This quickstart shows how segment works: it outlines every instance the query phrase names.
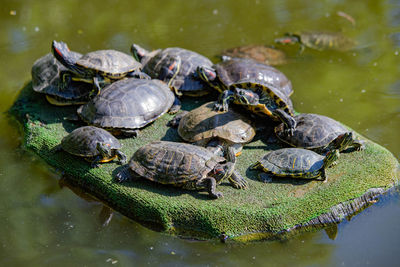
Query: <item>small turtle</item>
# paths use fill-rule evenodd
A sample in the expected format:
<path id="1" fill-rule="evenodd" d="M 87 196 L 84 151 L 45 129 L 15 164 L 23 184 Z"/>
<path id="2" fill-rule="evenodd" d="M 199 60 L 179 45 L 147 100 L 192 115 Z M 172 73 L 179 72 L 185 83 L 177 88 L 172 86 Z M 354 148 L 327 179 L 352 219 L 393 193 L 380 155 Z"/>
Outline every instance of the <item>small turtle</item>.
<path id="1" fill-rule="evenodd" d="M 100 50 L 88 53 L 77 59 L 64 42 L 52 41 L 52 52 L 56 59 L 66 67 L 70 71 L 62 72 L 60 75 L 62 82 L 64 88 L 67 81 L 71 80 L 84 82 L 94 84 L 94 94 L 97 95 L 103 86 L 112 82 L 113 81 L 127 77 L 150 78 L 139 70 L 143 66 L 130 56 L 122 52 L 114 50 Z"/>
<path id="2" fill-rule="evenodd" d="M 291 129 L 295 129 L 295 122 L 292 117 L 293 115 L 293 108 L 290 96 L 293 92 L 290 80 L 281 72 L 271 66 L 266 65 L 249 59 L 242 59 L 234 58 L 214 65 L 213 68 L 203 67 L 198 67 L 198 73 L 200 77 L 212 87 L 221 92 L 220 98 L 215 105 L 215 109 L 219 111 L 227 111 L 230 102 L 241 105 L 248 109 L 255 114 L 263 116 L 268 116 L 277 121 L 281 120 Z"/>
<path id="3" fill-rule="evenodd" d="M 178 126 L 178 133 L 182 139 L 188 142 L 194 143 L 201 146 L 207 146 L 211 140 L 219 140 L 218 145 L 223 147 L 224 151 L 228 149 L 233 149 L 233 153 L 238 156 L 244 144 L 250 142 L 255 135 L 255 129 L 252 125 L 251 121 L 242 115 L 231 110 L 225 113 L 220 113 L 213 110 L 214 102 L 208 102 L 199 107 L 188 112 L 182 112 L 178 118 L 174 117 L 174 122 L 175 126 Z"/>
<path id="4" fill-rule="evenodd" d="M 206 189 L 212 198 L 219 198 L 224 196 L 221 192 L 216 191 L 216 186 L 227 178 L 234 188 L 243 189 L 247 188 L 247 182 L 240 174 L 234 171 L 235 164 L 234 161 L 234 155 L 229 155 L 228 161 L 221 157 L 216 156 L 214 153 L 205 148 L 189 144 L 164 141 L 156 141 L 143 146 L 136 151 L 129 163 L 129 170 L 123 170 L 117 174 L 116 179 L 119 183 L 133 178 L 142 177 L 155 182 L 163 184 L 168 184 L 185 189 L 192 190 Z"/>
<path id="5" fill-rule="evenodd" d="M 284 37 L 275 39 L 275 42 L 281 44 L 291 44 L 300 43 L 300 52 L 303 52 L 306 47 L 318 50 L 328 50 L 347 51 L 353 48 L 357 44 L 354 40 L 345 36 L 341 33 L 337 32 L 302 32 L 298 33 L 286 33 Z"/>
<path id="6" fill-rule="evenodd" d="M 330 150 L 335 149 L 342 151 L 350 147 L 360 150 L 365 149 L 364 141 L 354 138 L 353 133 L 340 123 L 334 119 L 321 115 L 315 114 L 304 113 L 294 116 L 297 125 L 293 132 L 289 135 L 285 125 L 281 124 L 275 127 L 275 134 L 280 140 L 294 147 L 303 148 L 313 150 L 319 153 L 325 153 Z M 346 138 L 343 138 L 343 134 L 347 134 Z"/>
<path id="7" fill-rule="evenodd" d="M 60 78 L 59 73 L 67 70 L 60 62 L 50 53 L 35 61 L 31 69 L 32 81 L 32 87 L 34 91 L 45 94 L 49 103 L 60 106 L 67 105 L 72 105 L 85 104 L 89 99 L 89 95 L 92 88 L 86 84 L 75 82 L 70 82 L 67 87 L 62 88 L 59 86 Z M 76 58 L 80 58 L 81 54 L 73 52 L 70 54 Z"/>
<path id="8" fill-rule="evenodd" d="M 318 178 L 320 176 L 323 181 L 328 181 L 325 173 L 325 169 L 331 166 L 338 159 L 339 153 L 337 150 L 330 150 L 324 157 L 310 150 L 298 148 L 283 148 L 270 152 L 265 155 L 250 168 L 255 169 L 260 169 L 267 173 L 260 174 L 259 179 L 265 182 L 269 182 L 270 178 L 268 174 L 272 174 L 273 176 L 284 177 L 310 179 Z"/>
<path id="9" fill-rule="evenodd" d="M 89 102 L 78 109 L 78 114 L 82 120 L 89 124 L 106 129 L 115 134 L 137 135 L 137 129 L 141 128 L 157 119 L 170 109 L 174 101 L 174 95 L 165 83 L 158 80 L 149 80 L 129 78 L 115 82 L 105 87 L 100 94 L 93 98 Z"/>
<path id="10" fill-rule="evenodd" d="M 197 97 L 208 93 L 208 87 L 197 75 L 196 70 L 198 66 L 211 67 L 212 63 L 208 58 L 193 51 L 177 47 L 168 48 L 164 49 L 160 49 L 150 52 L 136 44 L 132 44 L 131 51 L 134 57 L 143 64 L 143 72 L 144 72 L 154 79 L 159 79 L 167 83 L 177 96 L 184 95 Z"/>
<path id="11" fill-rule="evenodd" d="M 89 126 L 84 126 L 74 130 L 62 139 L 61 143 L 57 150 L 61 149 L 73 155 L 83 157 L 92 163 L 92 167 L 98 167 L 100 163 L 109 162 L 117 158 L 118 158 L 120 164 L 126 163 L 126 155 L 119 150 L 122 146 L 118 140 L 108 132 L 100 128 Z"/>
<path id="12" fill-rule="evenodd" d="M 282 65 L 287 63 L 287 59 L 286 55 L 283 51 L 270 47 L 263 45 L 247 45 L 243 46 L 232 48 L 226 50 L 221 53 L 223 60 L 230 58 L 243 58 L 252 59 L 258 62 L 273 66 L 278 65 Z"/>

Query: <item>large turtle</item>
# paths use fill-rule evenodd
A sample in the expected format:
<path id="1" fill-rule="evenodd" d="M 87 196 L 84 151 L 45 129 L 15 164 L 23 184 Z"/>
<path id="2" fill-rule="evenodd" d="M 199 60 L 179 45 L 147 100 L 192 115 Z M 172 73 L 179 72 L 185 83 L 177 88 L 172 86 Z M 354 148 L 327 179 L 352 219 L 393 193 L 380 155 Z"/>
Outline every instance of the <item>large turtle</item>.
<path id="1" fill-rule="evenodd" d="M 289 134 L 285 125 L 281 124 L 275 127 L 275 134 L 280 140 L 294 147 L 309 149 L 313 150 L 319 153 L 325 153 L 330 150 L 335 149 L 342 151 L 350 147 L 360 150 L 364 149 L 364 141 L 354 138 L 353 133 L 340 123 L 333 119 L 322 115 L 306 113 L 304 113 L 294 116 L 297 125 L 292 134 Z M 347 133 L 349 136 L 346 141 L 341 139 L 341 135 Z"/>
<path id="2" fill-rule="evenodd" d="M 260 169 L 267 173 L 267 174 L 262 174 L 258 177 L 265 182 L 271 181 L 268 173 L 278 177 L 281 177 L 312 179 L 320 177 L 323 181 L 328 181 L 325 173 L 325 169 L 332 165 L 337 159 L 340 153 L 336 150 L 330 150 L 324 157 L 310 150 L 298 148 L 284 148 L 270 152 L 265 155 L 250 168 L 255 169 Z"/>
<path id="3" fill-rule="evenodd" d="M 129 170 L 123 170 L 117 174 L 116 179 L 119 183 L 138 177 L 142 177 L 155 182 L 163 184 L 168 184 L 190 190 L 206 189 L 212 198 L 219 198 L 224 196 L 221 192 L 216 191 L 216 186 L 226 179 L 228 179 L 233 187 L 240 189 L 247 189 L 247 182 L 240 174 L 234 171 L 234 155 L 230 155 L 227 162 L 224 158 L 217 156 L 212 152 L 205 148 L 189 144 L 164 141 L 156 141 L 143 146 L 136 151 L 129 163 Z"/>
<path id="4" fill-rule="evenodd" d="M 35 61 L 31 69 L 32 81 L 32 87 L 34 91 L 45 94 L 49 103 L 56 105 L 70 105 L 85 104 L 89 99 L 89 95 L 91 90 L 91 86 L 76 82 L 71 82 L 63 88 L 60 85 L 60 72 L 68 70 L 50 53 Z M 71 51 L 71 56 L 79 59 L 82 55 Z"/>
<path id="5" fill-rule="evenodd" d="M 292 117 L 293 115 L 293 108 L 290 96 L 293 92 L 290 80 L 281 72 L 270 66 L 248 59 L 234 58 L 214 65 L 213 68 L 203 67 L 198 67 L 198 75 L 212 87 L 221 92 L 220 98 L 215 105 L 215 109 L 221 111 L 227 111 L 230 102 L 237 104 L 242 105 L 257 115 L 268 116 L 277 121 L 282 120 L 291 129 L 295 129 L 295 122 Z"/>
<path id="6" fill-rule="evenodd" d="M 220 54 L 225 61 L 228 58 L 245 58 L 252 59 L 265 64 L 273 66 L 278 65 L 282 65 L 287 63 L 287 59 L 286 54 L 282 51 L 275 48 L 269 47 L 265 45 L 246 45 L 232 48 L 225 50 Z"/>
<path id="7" fill-rule="evenodd" d="M 205 146 L 210 145 L 210 141 L 217 140 L 217 146 L 222 147 L 224 152 L 225 150 L 232 149 L 234 154 L 239 155 L 244 144 L 249 142 L 252 140 L 256 133 L 251 121 L 244 116 L 231 110 L 225 113 L 221 113 L 213 110 L 214 102 L 208 102 L 199 107 L 188 112 L 182 112 L 176 116 L 173 123 L 178 127 L 178 133 L 182 139 L 188 142 L 195 143 L 196 145 Z M 176 119 L 178 115 L 180 116 Z"/>
<path id="8" fill-rule="evenodd" d="M 154 79 L 159 79 L 165 81 L 174 91 L 177 95 L 200 96 L 208 93 L 208 86 L 202 80 L 198 78 L 196 71 L 197 67 L 202 66 L 207 67 L 211 67 L 212 63 L 208 58 L 193 51 L 177 47 L 161 49 L 150 52 L 136 44 L 132 44 L 131 51 L 135 58 L 143 64 L 143 72 L 144 72 Z"/>
<path id="9" fill-rule="evenodd" d="M 148 76 L 140 71 L 142 65 L 130 56 L 122 52 L 114 50 L 100 50 L 88 53 L 77 59 L 72 53 L 64 42 L 52 41 L 52 52 L 56 59 L 66 67 L 69 71 L 60 73 L 65 88 L 65 82 L 71 80 L 76 81 L 80 81 L 94 84 L 94 94 L 97 95 L 103 86 L 117 80 L 128 76 L 142 78 L 148 78 Z"/>
<path id="10" fill-rule="evenodd" d="M 104 88 L 101 93 L 92 99 L 86 104 L 82 106 L 78 109 L 78 115 L 88 124 L 107 129 L 116 135 L 120 134 L 135 135 L 138 133 L 137 129 L 141 128 L 157 119 L 170 109 L 174 101 L 174 95 L 165 83 L 158 80 L 150 80 L 130 78 L 118 81 L 111 84 Z"/>
<path id="11" fill-rule="evenodd" d="M 306 47 L 318 50 L 329 50 L 346 51 L 352 49 L 357 43 L 352 39 L 343 35 L 342 33 L 336 32 L 300 32 L 296 33 L 286 33 L 284 37 L 275 39 L 275 42 L 281 44 L 291 44 L 300 43 L 300 52 L 303 52 Z"/>
<path id="12" fill-rule="evenodd" d="M 97 167 L 100 163 L 109 162 L 117 158 L 118 158 L 120 164 L 126 163 L 126 155 L 119 150 L 122 146 L 119 141 L 115 137 L 105 130 L 91 126 L 84 126 L 76 129 L 63 138 L 60 145 L 57 150 L 61 149 L 73 155 L 83 157 L 92 163 L 92 167 Z"/>

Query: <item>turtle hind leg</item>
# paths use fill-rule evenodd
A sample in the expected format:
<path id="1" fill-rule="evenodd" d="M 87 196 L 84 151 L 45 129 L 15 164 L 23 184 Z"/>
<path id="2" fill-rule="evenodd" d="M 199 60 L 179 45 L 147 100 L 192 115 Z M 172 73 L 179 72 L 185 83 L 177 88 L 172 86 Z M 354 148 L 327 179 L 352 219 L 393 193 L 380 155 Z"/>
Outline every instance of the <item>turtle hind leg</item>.
<path id="1" fill-rule="evenodd" d="M 181 102 L 177 96 L 176 95 L 173 103 L 171 107 L 168 112 L 170 114 L 176 114 L 181 108 Z"/>

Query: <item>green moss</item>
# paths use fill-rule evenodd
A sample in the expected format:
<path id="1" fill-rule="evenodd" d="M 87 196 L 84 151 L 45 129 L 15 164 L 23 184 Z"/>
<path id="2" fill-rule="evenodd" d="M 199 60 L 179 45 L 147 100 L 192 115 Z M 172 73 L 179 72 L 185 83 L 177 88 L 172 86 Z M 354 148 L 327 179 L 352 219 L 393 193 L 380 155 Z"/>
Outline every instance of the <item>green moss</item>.
<path id="1" fill-rule="evenodd" d="M 64 118 L 75 112 L 76 107 L 55 107 L 47 103 L 42 95 L 33 92 L 29 84 L 22 91 L 10 111 L 23 125 L 25 145 L 26 149 L 33 151 L 51 165 L 68 175 L 69 182 L 87 191 L 124 215 L 148 225 L 169 233 L 201 238 L 216 238 L 223 232 L 231 237 L 244 241 L 273 237 L 290 229 L 300 228 L 318 222 L 326 222 L 323 216 L 331 214 L 332 220 L 337 221 L 361 209 L 375 195 L 365 198 L 367 191 L 372 188 L 381 188 L 385 190 L 397 183 L 396 171 L 398 167 L 398 163 L 391 153 L 384 148 L 367 140 L 366 149 L 361 152 L 343 153 L 336 166 L 327 170 L 328 182 L 274 178 L 272 183 L 264 184 L 257 180 L 258 172 L 249 169 L 249 165 L 268 151 L 277 147 L 266 142 L 266 137 L 258 135 L 255 141 L 247 145 L 238 160 L 237 169 L 249 180 L 249 190 L 235 190 L 227 182 L 217 188 L 224 193 L 224 199 L 210 200 L 206 192 L 187 191 L 142 180 L 119 185 L 113 181 L 113 177 L 122 167 L 114 163 L 103 164 L 101 168 L 92 169 L 86 161 L 63 152 L 55 152 L 54 148 L 60 143 L 61 138 L 78 126 Z M 167 114 L 143 130 L 137 139 L 122 139 L 123 147 L 122 151 L 129 156 L 139 147 L 153 140 L 159 139 L 174 141 L 180 141 L 175 129 L 168 128 L 166 124 L 173 117 Z M 348 210 L 341 215 L 334 215 L 332 208 L 346 201 Z M 190 109 L 201 104 L 191 99 L 185 99 L 183 109 Z"/>

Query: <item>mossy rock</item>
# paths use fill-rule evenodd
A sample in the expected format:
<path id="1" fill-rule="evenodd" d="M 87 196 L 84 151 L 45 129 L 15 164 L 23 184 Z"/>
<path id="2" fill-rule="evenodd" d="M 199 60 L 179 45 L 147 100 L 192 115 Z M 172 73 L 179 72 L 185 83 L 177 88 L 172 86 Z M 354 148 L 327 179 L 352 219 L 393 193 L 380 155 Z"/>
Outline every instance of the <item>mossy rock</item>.
<path id="1" fill-rule="evenodd" d="M 99 168 L 91 168 L 89 163 L 82 159 L 63 152 L 55 152 L 54 148 L 59 144 L 62 138 L 79 125 L 63 118 L 75 113 L 76 107 L 58 107 L 48 104 L 43 95 L 33 92 L 30 83 L 21 92 L 16 101 L 9 111 L 23 126 L 25 148 L 37 154 L 52 166 L 66 174 L 70 183 L 88 192 L 105 203 L 110 207 L 135 220 L 168 233 L 196 238 L 217 238 L 223 233 L 234 239 L 244 241 L 266 238 L 273 238 L 291 235 L 295 229 L 307 229 L 341 221 L 342 219 L 355 213 L 374 202 L 375 198 L 397 184 L 398 162 L 390 152 L 379 145 L 367 140 L 365 150 L 360 152 L 342 153 L 337 165 L 327 170 L 328 182 L 309 180 L 274 178 L 271 183 L 265 184 L 257 180 L 258 171 L 249 170 L 249 166 L 269 150 L 278 148 L 266 142 L 267 137 L 257 134 L 255 141 L 245 146 L 242 155 L 238 158 L 237 169 L 249 180 L 249 189 L 245 190 L 234 189 L 227 183 L 220 184 L 218 189 L 224 193 L 224 198 L 215 200 L 209 198 L 207 192 L 188 191 L 143 180 L 122 184 L 115 183 L 113 177 L 122 167 L 115 163 L 104 164 Z M 123 146 L 122 151 L 129 157 L 141 146 L 153 140 L 181 141 L 175 129 L 171 129 L 165 125 L 173 116 L 166 114 L 149 126 L 142 130 L 139 137 L 122 139 Z M 183 108 L 188 110 L 206 102 L 185 98 Z"/>

